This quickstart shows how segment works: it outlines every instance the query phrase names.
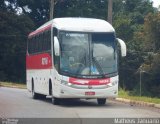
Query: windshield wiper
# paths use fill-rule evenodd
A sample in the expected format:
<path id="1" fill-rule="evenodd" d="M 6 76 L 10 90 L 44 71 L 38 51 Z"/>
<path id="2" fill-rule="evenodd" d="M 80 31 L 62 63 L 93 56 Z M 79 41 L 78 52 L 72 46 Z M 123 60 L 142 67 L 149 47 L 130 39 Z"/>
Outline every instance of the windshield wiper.
<path id="1" fill-rule="evenodd" d="M 100 74 L 104 76 L 104 74 L 103 70 L 101 66 L 98 62 L 95 57 L 92 57 L 92 59 L 97 68 L 97 69 L 100 73 Z"/>

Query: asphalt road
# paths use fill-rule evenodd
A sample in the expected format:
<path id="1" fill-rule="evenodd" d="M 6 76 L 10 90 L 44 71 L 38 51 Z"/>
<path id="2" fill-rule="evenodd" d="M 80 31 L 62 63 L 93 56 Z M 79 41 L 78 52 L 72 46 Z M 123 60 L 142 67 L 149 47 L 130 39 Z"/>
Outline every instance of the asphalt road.
<path id="1" fill-rule="evenodd" d="M 102 106 L 97 105 L 97 104 L 96 100 L 72 100 L 66 101 L 62 104 L 60 105 L 54 105 L 52 104 L 50 99 L 41 99 L 35 100 L 31 98 L 31 95 L 27 90 L 23 89 L 10 88 L 0 87 L 0 118 L 147 118 L 152 118 L 150 117 L 156 118 L 160 118 L 160 110 L 155 108 L 138 106 L 131 106 L 128 104 L 126 104 L 114 101 L 108 100 L 106 105 Z"/>

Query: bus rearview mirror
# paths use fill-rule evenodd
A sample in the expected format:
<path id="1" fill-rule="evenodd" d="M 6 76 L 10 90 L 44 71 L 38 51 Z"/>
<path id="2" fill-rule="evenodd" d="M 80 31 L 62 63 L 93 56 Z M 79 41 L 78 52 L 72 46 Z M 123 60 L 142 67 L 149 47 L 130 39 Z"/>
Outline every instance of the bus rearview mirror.
<path id="1" fill-rule="evenodd" d="M 57 37 L 55 35 L 54 40 L 54 48 L 55 56 L 60 56 L 60 45 Z"/>
<path id="2" fill-rule="evenodd" d="M 124 57 L 125 57 L 127 53 L 126 52 L 127 50 L 126 45 L 124 41 L 118 38 L 117 39 L 118 43 L 120 44 L 121 50 L 121 56 Z"/>

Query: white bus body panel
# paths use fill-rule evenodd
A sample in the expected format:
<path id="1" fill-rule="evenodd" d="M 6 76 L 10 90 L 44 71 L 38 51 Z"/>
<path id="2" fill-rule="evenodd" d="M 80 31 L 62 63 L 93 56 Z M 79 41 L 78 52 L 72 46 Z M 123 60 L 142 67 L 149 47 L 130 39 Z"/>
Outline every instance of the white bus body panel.
<path id="1" fill-rule="evenodd" d="M 36 69 L 34 70 L 27 70 L 27 89 L 30 91 L 32 91 L 32 79 L 34 84 L 34 89 L 36 93 L 44 94 L 45 95 L 49 95 L 49 81 L 51 74 L 50 72 L 52 71 L 49 69 Z"/>

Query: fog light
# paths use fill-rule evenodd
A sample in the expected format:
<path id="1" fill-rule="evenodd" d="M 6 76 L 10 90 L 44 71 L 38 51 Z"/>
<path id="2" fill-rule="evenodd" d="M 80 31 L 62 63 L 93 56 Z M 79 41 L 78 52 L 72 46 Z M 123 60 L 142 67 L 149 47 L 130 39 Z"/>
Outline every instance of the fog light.
<path id="1" fill-rule="evenodd" d="M 114 94 L 117 94 L 117 91 L 114 91 Z"/>
<path id="2" fill-rule="evenodd" d="M 65 91 L 61 90 L 61 93 L 64 94 L 64 92 Z"/>
<path id="3" fill-rule="evenodd" d="M 115 85 L 119 82 L 117 81 L 113 81 L 112 84 L 113 87 Z"/>
<path id="4" fill-rule="evenodd" d="M 72 83 L 66 82 L 68 81 L 61 80 L 61 84 L 68 86 L 72 86 Z"/>

